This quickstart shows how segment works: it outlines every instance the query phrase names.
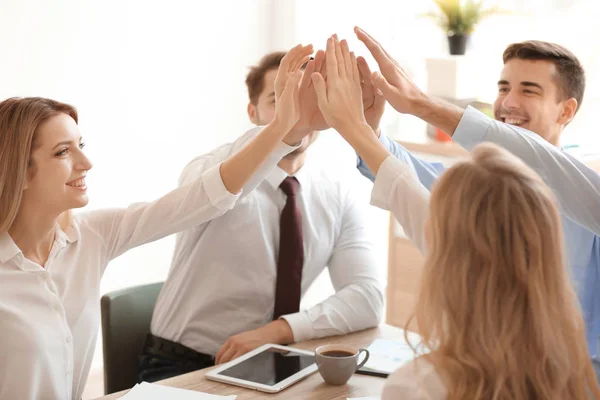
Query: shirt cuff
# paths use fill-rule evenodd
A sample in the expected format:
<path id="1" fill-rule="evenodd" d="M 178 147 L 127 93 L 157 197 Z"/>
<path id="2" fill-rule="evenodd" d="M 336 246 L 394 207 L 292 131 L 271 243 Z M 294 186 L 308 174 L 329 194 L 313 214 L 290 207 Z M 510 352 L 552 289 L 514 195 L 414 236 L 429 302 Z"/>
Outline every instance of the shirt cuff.
<path id="1" fill-rule="evenodd" d="M 493 120 L 489 117 L 471 106 L 468 106 L 463 115 L 454 133 L 452 138 L 464 148 L 470 152 L 475 146 L 483 141 L 491 124 L 493 123 Z"/>
<path id="2" fill-rule="evenodd" d="M 226 188 L 222 179 L 220 171 L 221 163 L 220 163 L 205 171 L 202 175 L 203 184 L 208 198 L 211 204 L 218 209 L 225 211 L 232 209 L 234 206 L 241 193 L 235 194 L 230 193 Z"/>
<path id="3" fill-rule="evenodd" d="M 392 155 L 389 155 L 381 165 L 375 178 L 371 196 L 371 204 L 377 207 L 388 210 L 390 209 L 389 205 L 389 201 L 396 185 L 397 180 L 405 176 L 412 171 L 409 166 Z"/>
<path id="4" fill-rule="evenodd" d="M 286 320 L 290 327 L 292 331 L 295 343 L 305 341 L 314 338 L 314 332 L 312 327 L 312 323 L 308 317 L 307 312 L 297 312 L 299 313 L 290 314 L 282 316 L 281 318 Z"/>
<path id="5" fill-rule="evenodd" d="M 271 153 L 272 157 L 281 159 L 282 158 L 287 155 L 301 146 L 306 138 L 302 140 L 298 146 L 291 146 L 282 141 L 279 143 L 275 150 Z"/>

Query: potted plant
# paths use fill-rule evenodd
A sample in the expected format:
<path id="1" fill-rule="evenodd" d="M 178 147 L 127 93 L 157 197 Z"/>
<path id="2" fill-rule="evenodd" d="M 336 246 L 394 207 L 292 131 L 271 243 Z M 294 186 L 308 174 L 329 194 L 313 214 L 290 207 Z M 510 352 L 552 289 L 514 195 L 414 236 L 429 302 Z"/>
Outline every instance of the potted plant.
<path id="1" fill-rule="evenodd" d="M 425 14 L 427 16 L 433 18 L 436 22 L 447 34 L 450 53 L 452 55 L 461 55 L 465 54 L 467 42 L 470 36 L 479 22 L 492 15 L 500 13 L 500 9 L 496 7 L 484 8 L 483 6 L 484 0 L 434 0 L 439 11 Z"/>

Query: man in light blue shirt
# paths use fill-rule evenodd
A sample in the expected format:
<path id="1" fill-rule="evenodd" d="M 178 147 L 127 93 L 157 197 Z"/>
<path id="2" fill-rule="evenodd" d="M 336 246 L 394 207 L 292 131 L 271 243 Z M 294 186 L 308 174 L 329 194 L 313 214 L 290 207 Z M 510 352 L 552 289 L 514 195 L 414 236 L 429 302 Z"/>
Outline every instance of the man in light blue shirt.
<path id="1" fill-rule="evenodd" d="M 520 157 L 538 173 L 554 191 L 561 209 L 568 262 L 581 305 L 585 322 L 588 351 L 593 359 L 597 353 L 597 341 L 600 335 L 600 235 L 600 176 L 580 162 L 558 149 L 560 134 L 575 115 L 582 101 L 585 85 L 584 71 L 576 57 L 566 49 L 558 45 L 536 41 L 523 42 L 511 45 L 504 52 L 504 65 L 498 85 L 498 95 L 494 105 L 495 121 L 472 108 L 464 110 L 427 97 L 408 80 L 405 73 L 390 61 L 389 56 L 377 43 L 363 33 L 357 32 L 359 37 L 367 46 L 379 64 L 382 74 L 373 75 L 374 85 L 381 90 L 390 104 L 400 112 L 412 114 L 453 135 L 453 139 L 469 151 L 478 143 L 486 141 L 501 145 Z M 379 139 L 390 152 L 413 168 L 422 184 L 429 189 L 444 169 L 443 164 L 426 162 L 414 156 L 399 144 L 380 133 Z M 373 180 L 373 175 L 360 158 L 357 167 L 363 175 Z"/>

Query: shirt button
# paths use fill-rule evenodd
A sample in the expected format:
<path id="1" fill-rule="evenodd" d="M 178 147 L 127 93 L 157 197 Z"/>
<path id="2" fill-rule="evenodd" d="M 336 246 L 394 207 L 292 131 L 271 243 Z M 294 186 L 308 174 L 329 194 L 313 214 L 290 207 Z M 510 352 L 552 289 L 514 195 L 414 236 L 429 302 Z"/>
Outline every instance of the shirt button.
<path id="1" fill-rule="evenodd" d="M 69 335 L 65 340 L 67 344 L 71 343 L 72 339 Z"/>
<path id="2" fill-rule="evenodd" d="M 56 311 L 60 312 L 62 309 L 62 304 L 58 303 L 56 303 L 54 307 Z"/>

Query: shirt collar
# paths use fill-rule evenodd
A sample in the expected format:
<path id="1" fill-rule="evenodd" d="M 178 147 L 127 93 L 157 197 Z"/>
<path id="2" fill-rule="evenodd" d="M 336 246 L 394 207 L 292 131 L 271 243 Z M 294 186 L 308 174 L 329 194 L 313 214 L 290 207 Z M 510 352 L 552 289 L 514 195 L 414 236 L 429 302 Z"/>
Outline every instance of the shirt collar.
<path id="1" fill-rule="evenodd" d="M 72 221 L 64 231 L 57 225 L 57 239 L 63 243 L 73 243 L 79 240 L 79 231 L 75 226 Z"/>
<path id="2" fill-rule="evenodd" d="M 19 268 L 24 259 L 23 253 L 7 232 L 3 232 L 0 236 L 0 263 L 6 263 L 14 259 Z M 79 233 L 73 223 L 71 223 L 64 232 L 57 224 L 56 237 L 55 239 L 60 247 L 64 247 L 68 243 L 75 243 L 79 238 Z"/>
<path id="3" fill-rule="evenodd" d="M 23 258 L 21 250 L 18 247 L 7 232 L 3 232 L 0 236 L 0 262 L 6 263 L 14 258 L 21 253 L 21 259 Z"/>
<path id="4" fill-rule="evenodd" d="M 280 187 L 281 183 L 289 176 L 285 171 L 276 165 L 272 172 L 267 176 L 266 180 L 273 189 L 276 190 Z M 306 166 L 304 166 L 293 175 L 297 179 L 300 184 L 300 190 L 302 190 L 303 185 L 307 185 L 309 177 L 309 172 Z"/>

